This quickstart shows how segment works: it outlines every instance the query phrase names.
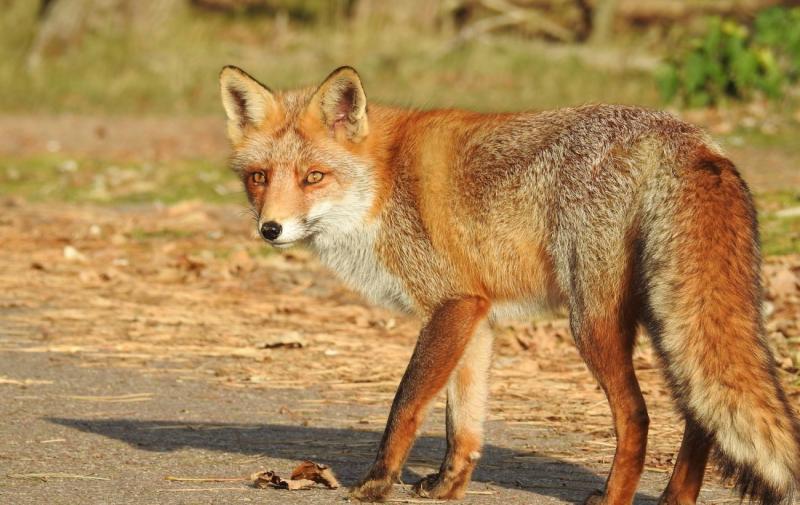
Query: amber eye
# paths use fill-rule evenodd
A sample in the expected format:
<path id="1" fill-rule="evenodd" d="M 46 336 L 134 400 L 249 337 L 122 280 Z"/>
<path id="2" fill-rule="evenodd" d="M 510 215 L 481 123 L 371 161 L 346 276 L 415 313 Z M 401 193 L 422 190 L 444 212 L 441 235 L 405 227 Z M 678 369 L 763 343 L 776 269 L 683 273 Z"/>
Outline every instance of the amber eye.
<path id="1" fill-rule="evenodd" d="M 307 174 L 305 180 L 306 184 L 314 184 L 318 183 L 324 178 L 324 174 L 322 172 L 316 171 L 312 171 Z"/>
<path id="2" fill-rule="evenodd" d="M 254 184 L 261 185 L 265 184 L 266 180 L 265 174 L 262 172 L 255 172 L 251 174 L 251 180 L 252 180 Z"/>

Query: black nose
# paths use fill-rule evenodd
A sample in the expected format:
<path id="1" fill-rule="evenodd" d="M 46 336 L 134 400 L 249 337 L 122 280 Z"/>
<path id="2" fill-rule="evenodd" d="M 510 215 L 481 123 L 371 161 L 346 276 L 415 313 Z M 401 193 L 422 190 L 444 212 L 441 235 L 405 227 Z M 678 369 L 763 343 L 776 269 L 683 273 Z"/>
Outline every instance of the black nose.
<path id="1" fill-rule="evenodd" d="M 271 241 L 277 239 L 280 235 L 282 231 L 282 228 L 280 224 L 274 221 L 270 221 L 262 224 L 260 231 L 264 239 Z"/>

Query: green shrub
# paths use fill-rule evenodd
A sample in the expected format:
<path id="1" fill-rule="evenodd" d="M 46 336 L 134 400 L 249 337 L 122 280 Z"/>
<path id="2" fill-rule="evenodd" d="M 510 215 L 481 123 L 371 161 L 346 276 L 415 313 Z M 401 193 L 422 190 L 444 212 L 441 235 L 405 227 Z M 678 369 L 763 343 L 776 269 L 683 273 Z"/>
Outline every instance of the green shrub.
<path id="1" fill-rule="evenodd" d="M 687 48 L 675 56 L 668 59 L 657 74 L 657 83 L 663 99 L 668 102 L 678 101 L 687 107 L 700 107 L 717 104 L 727 99 L 746 100 L 751 98 L 756 91 L 770 98 L 782 97 L 786 85 L 797 81 L 800 76 L 800 8 L 788 9 L 776 7 L 762 11 L 757 17 L 751 29 L 734 21 L 710 18 L 705 36 L 690 41 Z"/>
<path id="2" fill-rule="evenodd" d="M 800 76 L 800 8 L 786 9 L 777 7 L 763 10 L 755 20 L 755 42 L 761 45 L 774 48 L 779 57 L 779 65 L 787 77 L 792 81 L 796 82 Z"/>

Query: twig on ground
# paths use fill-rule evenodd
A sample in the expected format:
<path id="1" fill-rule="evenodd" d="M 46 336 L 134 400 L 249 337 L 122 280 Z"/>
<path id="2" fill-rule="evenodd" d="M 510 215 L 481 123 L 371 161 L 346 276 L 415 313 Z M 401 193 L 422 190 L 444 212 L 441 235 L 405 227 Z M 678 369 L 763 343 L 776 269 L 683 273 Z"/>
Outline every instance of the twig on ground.
<path id="1" fill-rule="evenodd" d="M 250 479 L 246 477 L 232 477 L 228 478 L 222 477 L 184 477 L 166 476 L 164 480 L 176 482 L 249 482 Z"/>
<path id="2" fill-rule="evenodd" d="M 52 472 L 50 473 L 37 473 L 15 474 L 7 474 L 7 478 L 18 479 L 39 479 L 45 481 L 50 478 L 70 479 L 81 480 L 99 480 L 108 481 L 112 479 L 104 477 L 82 475 L 57 472 Z"/>

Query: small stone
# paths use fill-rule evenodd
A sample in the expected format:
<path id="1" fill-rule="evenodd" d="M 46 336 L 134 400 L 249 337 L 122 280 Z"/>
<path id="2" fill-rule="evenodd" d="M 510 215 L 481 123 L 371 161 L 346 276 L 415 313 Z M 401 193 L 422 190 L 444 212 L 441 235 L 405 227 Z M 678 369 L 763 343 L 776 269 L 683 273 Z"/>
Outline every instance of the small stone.
<path id="1" fill-rule="evenodd" d="M 64 258 L 70 261 L 82 261 L 80 262 L 86 261 L 86 256 L 79 251 L 74 247 L 70 245 L 64 246 L 63 252 Z"/>
<path id="2" fill-rule="evenodd" d="M 73 173 L 77 171 L 79 166 L 76 160 L 69 159 L 62 162 L 57 165 L 57 169 L 61 172 L 68 173 Z"/>

